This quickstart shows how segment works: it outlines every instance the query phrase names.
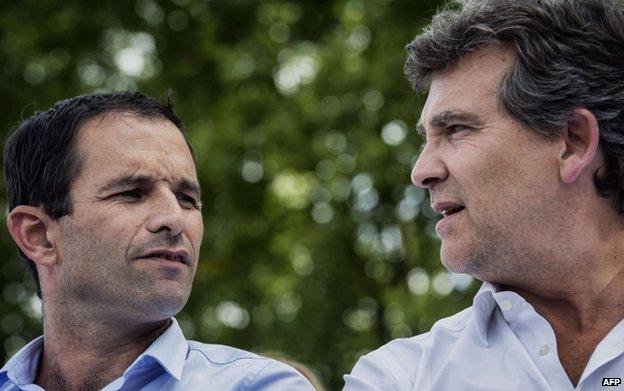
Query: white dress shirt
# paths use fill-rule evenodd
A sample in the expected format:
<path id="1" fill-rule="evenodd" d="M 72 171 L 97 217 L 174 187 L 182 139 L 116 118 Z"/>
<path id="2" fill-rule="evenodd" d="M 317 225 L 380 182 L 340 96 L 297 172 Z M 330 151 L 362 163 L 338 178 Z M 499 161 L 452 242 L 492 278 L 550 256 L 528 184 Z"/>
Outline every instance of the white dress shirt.
<path id="1" fill-rule="evenodd" d="M 624 378 L 624 320 L 618 323 L 598 345 L 589 360 L 576 388 L 572 384 L 559 361 L 554 331 L 546 320 L 537 313 L 532 306 L 513 291 L 500 291 L 492 284 L 484 283 L 474 299 L 472 306 L 450 317 L 438 321 L 428 333 L 409 338 L 397 339 L 360 358 L 350 374 L 345 376 L 345 391 L 368 390 L 436 390 L 497 390 L 553 390 L 557 391 L 578 390 L 624 390 L 620 379 Z M 610 385 L 603 386 L 603 381 Z"/>

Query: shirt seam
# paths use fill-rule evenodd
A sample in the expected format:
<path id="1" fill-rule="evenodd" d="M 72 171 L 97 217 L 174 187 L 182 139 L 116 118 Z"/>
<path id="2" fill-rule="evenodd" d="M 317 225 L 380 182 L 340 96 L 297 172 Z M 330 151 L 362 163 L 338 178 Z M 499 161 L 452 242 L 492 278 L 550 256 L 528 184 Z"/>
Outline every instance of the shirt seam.
<path id="1" fill-rule="evenodd" d="M 270 360 L 266 365 L 261 368 L 251 377 L 247 379 L 248 380 L 244 382 L 244 384 L 238 389 L 242 391 L 249 388 L 249 387 L 255 380 L 260 374 L 262 372 L 271 365 L 274 363 Z"/>
<path id="2" fill-rule="evenodd" d="M 242 360 L 263 360 L 266 358 L 260 357 L 241 357 L 235 358 L 229 361 L 227 361 L 221 362 L 212 360 L 205 352 L 200 349 L 196 348 L 189 347 L 189 352 L 194 351 L 196 351 L 203 355 L 208 361 L 216 365 L 226 365 Z"/>

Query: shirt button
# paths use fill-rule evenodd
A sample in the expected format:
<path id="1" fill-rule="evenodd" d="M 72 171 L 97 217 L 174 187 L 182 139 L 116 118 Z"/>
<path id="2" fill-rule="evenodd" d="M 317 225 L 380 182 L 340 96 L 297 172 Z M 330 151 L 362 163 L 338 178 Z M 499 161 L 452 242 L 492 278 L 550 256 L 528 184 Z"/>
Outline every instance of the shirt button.
<path id="1" fill-rule="evenodd" d="M 543 345 L 539 350 L 539 352 L 540 356 L 544 356 L 550 352 L 550 347 L 547 345 Z"/>
<path id="2" fill-rule="evenodd" d="M 500 302 L 500 306 L 502 310 L 507 311 L 511 310 L 513 306 L 512 302 L 510 300 L 506 299 L 505 299 Z"/>

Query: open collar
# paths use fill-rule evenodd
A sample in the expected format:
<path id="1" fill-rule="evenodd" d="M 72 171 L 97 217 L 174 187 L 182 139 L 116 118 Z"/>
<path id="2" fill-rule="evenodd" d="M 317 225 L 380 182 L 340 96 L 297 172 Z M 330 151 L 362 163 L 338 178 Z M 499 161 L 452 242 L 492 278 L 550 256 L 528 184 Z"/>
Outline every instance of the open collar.
<path id="1" fill-rule="evenodd" d="M 171 324 L 135 361 L 124 373 L 124 378 L 127 373 L 147 365 L 154 360 L 166 371 L 177 380 L 181 379 L 182 374 L 186 358 L 189 350 L 188 343 L 176 319 L 171 317 Z"/>
<path id="2" fill-rule="evenodd" d="M 171 318 L 171 324 L 133 363 L 124 373 L 123 378 L 129 377 L 130 373 L 142 367 L 149 366 L 156 362 L 173 377 L 180 381 L 189 348 L 188 344 L 178 323 L 175 318 Z M 43 337 L 42 335 L 25 346 L 8 361 L 0 370 L 0 379 L 5 376 L 18 386 L 30 384 L 35 380 L 43 347 Z"/>

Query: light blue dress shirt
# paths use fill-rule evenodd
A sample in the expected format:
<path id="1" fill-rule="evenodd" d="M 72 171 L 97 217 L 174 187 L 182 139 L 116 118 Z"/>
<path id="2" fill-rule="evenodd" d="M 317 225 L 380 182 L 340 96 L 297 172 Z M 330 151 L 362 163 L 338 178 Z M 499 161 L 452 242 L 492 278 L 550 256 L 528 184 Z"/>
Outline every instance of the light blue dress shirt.
<path id="1" fill-rule="evenodd" d="M 298 372 L 293 368 L 276 360 L 265 358 L 249 352 L 227 346 L 201 343 L 186 340 L 176 320 L 172 318 L 171 326 L 148 347 L 121 376 L 106 386 L 103 391 L 123 390 L 128 391 L 177 390 L 191 391 L 196 390 L 240 391 L 267 390 L 286 391 L 297 390 L 314 391 L 313 386 Z M 43 389 L 32 383 L 35 379 L 43 344 L 43 337 L 39 337 L 27 345 L 8 361 L 0 371 L 0 391 L 15 391 L 19 390 L 40 391 Z"/>
<path id="2" fill-rule="evenodd" d="M 553 390 L 557 391 L 580 390 L 624 390 L 622 383 L 617 387 L 618 379 L 624 378 L 624 320 L 617 324 L 595 349 L 575 389 L 559 361 L 554 332 L 548 322 L 535 311 L 533 307 L 520 296 L 512 291 L 498 291 L 494 285 L 485 282 L 473 300 L 473 306 L 453 316 L 438 321 L 429 332 L 415 337 L 394 340 L 378 349 L 360 358 L 350 374 L 345 376 L 345 391 L 376 390 L 391 391 L 406 390 L 459 390 L 463 391 L 480 390 Z M 605 380 L 609 386 L 602 387 Z"/>

